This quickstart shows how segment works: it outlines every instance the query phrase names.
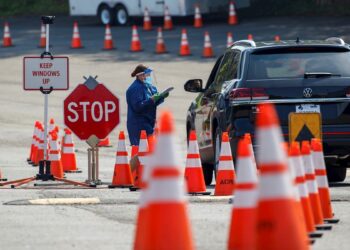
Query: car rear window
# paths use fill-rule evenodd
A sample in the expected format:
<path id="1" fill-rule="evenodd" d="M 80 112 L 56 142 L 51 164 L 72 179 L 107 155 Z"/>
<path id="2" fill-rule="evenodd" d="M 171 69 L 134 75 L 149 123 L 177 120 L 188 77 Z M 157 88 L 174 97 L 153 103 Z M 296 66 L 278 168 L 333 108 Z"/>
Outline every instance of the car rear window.
<path id="1" fill-rule="evenodd" d="M 286 53 L 277 53 L 267 54 L 265 53 L 251 54 L 249 62 L 247 79 L 250 80 L 267 79 L 290 78 L 304 78 L 304 73 L 326 72 L 345 77 L 350 77 L 350 51 L 334 52 L 316 52 L 294 51 L 290 51 Z"/>

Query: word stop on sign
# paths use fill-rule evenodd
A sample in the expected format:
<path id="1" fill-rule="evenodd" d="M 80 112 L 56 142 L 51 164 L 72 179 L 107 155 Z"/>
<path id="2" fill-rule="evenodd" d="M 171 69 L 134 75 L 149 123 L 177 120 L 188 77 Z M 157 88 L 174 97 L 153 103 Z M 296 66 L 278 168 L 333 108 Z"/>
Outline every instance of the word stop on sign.
<path id="1" fill-rule="evenodd" d="M 91 103 L 87 101 L 83 101 L 81 102 L 70 102 L 68 105 L 68 110 L 67 117 L 68 121 L 74 123 L 79 120 L 83 122 L 99 122 L 103 121 L 105 122 L 109 122 L 112 116 L 111 116 L 117 109 L 116 104 L 112 101 L 95 101 Z"/>

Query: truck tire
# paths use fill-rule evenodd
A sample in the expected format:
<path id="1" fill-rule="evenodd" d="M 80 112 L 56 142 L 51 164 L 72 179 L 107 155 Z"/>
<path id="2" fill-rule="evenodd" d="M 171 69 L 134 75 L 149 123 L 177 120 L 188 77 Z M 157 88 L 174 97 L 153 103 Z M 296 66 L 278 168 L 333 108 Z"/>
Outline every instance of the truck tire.
<path id="1" fill-rule="evenodd" d="M 107 5 L 103 4 L 98 9 L 98 14 L 97 14 L 99 22 L 104 25 L 111 24 L 113 24 L 114 19 L 113 14 L 114 14 L 111 8 Z"/>
<path id="2" fill-rule="evenodd" d="M 347 168 L 345 167 L 341 167 L 329 165 L 328 167 L 327 165 L 327 173 L 328 181 L 331 182 L 342 182 L 345 180 L 346 176 Z"/>
<path id="3" fill-rule="evenodd" d="M 127 10 L 124 5 L 120 4 L 117 4 L 114 10 L 114 18 L 116 25 L 121 26 L 126 26 L 129 22 L 129 15 Z"/>

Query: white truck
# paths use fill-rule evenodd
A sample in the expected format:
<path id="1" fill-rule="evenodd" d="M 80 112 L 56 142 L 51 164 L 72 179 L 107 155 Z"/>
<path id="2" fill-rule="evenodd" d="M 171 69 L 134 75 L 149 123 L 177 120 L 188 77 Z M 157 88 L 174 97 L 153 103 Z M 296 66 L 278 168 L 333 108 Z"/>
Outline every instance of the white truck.
<path id="1" fill-rule="evenodd" d="M 75 16 L 97 16 L 98 20 L 103 24 L 108 24 L 127 25 L 131 17 L 143 16 L 144 10 L 147 7 L 151 16 L 162 16 L 164 13 L 164 7 L 168 6 L 171 16 L 185 16 L 194 15 L 194 8 L 195 4 L 199 4 L 201 9 L 201 14 L 220 13 L 228 12 L 228 8 L 230 0 L 69 0 L 70 8 L 70 15 Z M 250 0 L 235 0 L 235 8 L 240 8 L 249 7 L 250 3 Z"/>

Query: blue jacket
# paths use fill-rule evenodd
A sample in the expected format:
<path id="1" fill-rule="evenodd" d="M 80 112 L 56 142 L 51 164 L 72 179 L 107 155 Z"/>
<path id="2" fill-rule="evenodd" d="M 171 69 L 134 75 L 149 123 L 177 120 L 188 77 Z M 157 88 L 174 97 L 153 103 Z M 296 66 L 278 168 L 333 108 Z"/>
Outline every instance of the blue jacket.
<path id="1" fill-rule="evenodd" d="M 127 116 L 127 127 L 130 141 L 131 145 L 139 145 L 139 139 L 141 130 L 146 130 L 147 135 L 153 134 L 156 120 L 156 107 L 165 100 L 162 99 L 156 103 L 150 98 L 158 92 L 156 87 L 152 85 L 147 85 L 141 81 L 136 79 L 129 87 L 126 93 L 126 98 L 128 107 Z"/>

